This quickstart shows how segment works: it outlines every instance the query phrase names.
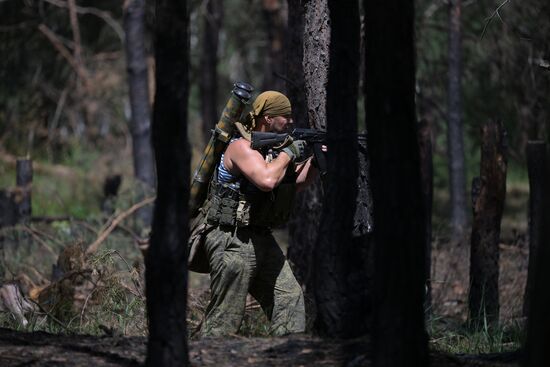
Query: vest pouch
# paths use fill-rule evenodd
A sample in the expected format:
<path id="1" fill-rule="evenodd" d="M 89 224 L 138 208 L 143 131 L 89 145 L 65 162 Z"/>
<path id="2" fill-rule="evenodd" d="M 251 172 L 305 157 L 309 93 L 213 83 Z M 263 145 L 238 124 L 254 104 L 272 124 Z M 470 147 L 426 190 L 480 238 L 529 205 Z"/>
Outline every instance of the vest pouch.
<path id="1" fill-rule="evenodd" d="M 235 226 L 237 222 L 236 215 L 239 203 L 239 192 L 232 188 L 223 184 L 213 183 L 211 189 L 212 194 L 211 196 L 207 219 L 210 224 L 215 224 L 225 226 Z"/>

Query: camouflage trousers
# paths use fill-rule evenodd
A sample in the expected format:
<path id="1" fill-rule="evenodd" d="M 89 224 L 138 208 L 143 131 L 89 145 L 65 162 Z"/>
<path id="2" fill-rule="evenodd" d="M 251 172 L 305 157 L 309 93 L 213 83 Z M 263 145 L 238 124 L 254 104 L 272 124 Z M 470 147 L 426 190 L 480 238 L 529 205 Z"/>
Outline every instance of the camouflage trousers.
<path id="1" fill-rule="evenodd" d="M 277 243 L 269 230 L 254 230 L 247 227 L 240 228 L 235 233 L 231 227 L 226 230 L 219 227 L 206 234 L 205 247 L 210 264 L 211 292 L 211 299 L 206 311 L 206 318 L 202 328 L 202 336 L 217 336 L 233 334 L 239 330 L 245 311 L 247 294 L 250 293 L 260 304 L 271 323 L 270 334 L 275 335 L 305 332 L 305 310 L 303 293 Z"/>

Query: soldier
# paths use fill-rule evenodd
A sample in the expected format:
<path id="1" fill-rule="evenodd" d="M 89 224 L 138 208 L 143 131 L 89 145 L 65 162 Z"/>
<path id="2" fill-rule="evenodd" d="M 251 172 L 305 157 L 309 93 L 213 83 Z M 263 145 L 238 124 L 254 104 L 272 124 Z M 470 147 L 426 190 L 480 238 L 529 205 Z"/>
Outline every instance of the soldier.
<path id="1" fill-rule="evenodd" d="M 250 142 L 251 131 L 285 133 L 292 127 L 291 104 L 287 97 L 276 91 L 268 91 L 261 94 L 255 99 L 252 110 L 244 123 L 235 123 L 239 134 L 231 140 L 222 156 L 212 179 L 209 196 L 203 209 L 209 229 L 205 236 L 204 247 L 209 264 L 211 283 L 211 296 L 202 330 L 203 336 L 219 336 L 237 333 L 243 319 L 247 294 L 251 294 L 259 303 L 271 322 L 271 335 L 305 332 L 305 314 L 303 293 L 270 229 L 285 223 L 290 215 L 292 203 L 296 190 L 310 183 L 317 171 L 305 154 L 306 143 L 300 140 L 289 142 L 278 149 L 262 152 L 252 149 Z"/>

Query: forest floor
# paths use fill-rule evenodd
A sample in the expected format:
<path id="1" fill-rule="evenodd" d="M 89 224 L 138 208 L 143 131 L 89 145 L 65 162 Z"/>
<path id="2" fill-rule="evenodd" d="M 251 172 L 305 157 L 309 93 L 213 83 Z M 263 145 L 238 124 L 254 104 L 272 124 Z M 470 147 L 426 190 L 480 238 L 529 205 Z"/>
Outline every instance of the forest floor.
<path id="1" fill-rule="evenodd" d="M 294 335 L 289 337 L 269 338 L 246 338 L 242 337 L 214 339 L 207 338 L 190 342 L 189 358 L 192 366 L 348 366 L 371 366 L 369 342 L 365 339 L 346 340 L 348 341 L 321 339 L 304 335 Z M 55 335 L 43 332 L 26 333 L 1 328 L 0 333 L 0 365 L 5 367 L 26 366 L 138 366 L 144 364 L 146 352 L 146 337 L 136 337 Z M 431 367 L 512 367 L 519 366 L 520 353 L 516 352 L 480 355 L 453 355 L 431 351 Z"/>
<path id="2" fill-rule="evenodd" d="M 143 261 L 136 238 L 143 236 L 129 217 L 106 238 L 96 256 L 86 262 L 94 271 L 76 288 L 74 304 L 76 317 L 62 319 L 60 325 L 40 315 L 31 317 L 29 327 L 23 328 L 6 314 L 0 314 L 0 366 L 119 366 L 142 365 L 145 359 L 146 339 L 145 303 L 142 289 Z M 471 334 L 466 325 L 467 308 L 469 248 L 467 238 L 462 245 L 450 243 L 437 219 L 444 218 L 445 205 L 434 205 L 434 233 L 432 253 L 432 308 L 426 324 L 430 339 L 432 366 L 519 366 L 517 349 L 521 343 L 523 293 L 526 279 L 528 254 L 527 227 L 527 185 L 523 183 L 508 186 L 505 213 L 503 217 L 500 250 L 500 295 L 502 328 L 491 333 Z M 125 179 L 115 205 L 117 212 L 108 219 L 100 215 L 98 203 L 101 197 L 101 180 L 92 185 L 89 177 L 83 174 L 66 175 L 48 166 L 38 166 L 33 193 L 33 214 L 47 218 L 67 212 L 70 218 L 51 222 L 40 222 L 17 228 L 4 228 L 0 234 L 4 242 L 2 261 L 6 272 L 4 282 L 27 279 L 36 289 L 50 284 L 57 258 L 68 244 L 89 244 L 97 240 L 116 216 L 133 206 L 137 196 L 132 181 Z M 250 303 L 239 335 L 232 338 L 194 340 L 191 332 L 189 344 L 191 366 L 371 366 L 369 344 L 365 339 L 347 341 L 325 340 L 305 335 L 276 338 L 267 337 L 267 321 L 255 303 Z M 208 297 L 208 277 L 191 273 L 189 281 L 188 316 L 189 330 L 196 329 L 202 320 Z M 0 165 L 0 179 L 14 178 L 13 167 Z M 102 178 L 107 174 L 92 164 L 86 171 Z M 435 203 L 447 203 L 449 198 L 436 194 Z M 277 233 L 281 244 L 287 243 L 285 230 Z M 54 180 L 50 176 L 64 176 L 64 180 Z M 94 164 L 103 164 L 100 158 Z"/>

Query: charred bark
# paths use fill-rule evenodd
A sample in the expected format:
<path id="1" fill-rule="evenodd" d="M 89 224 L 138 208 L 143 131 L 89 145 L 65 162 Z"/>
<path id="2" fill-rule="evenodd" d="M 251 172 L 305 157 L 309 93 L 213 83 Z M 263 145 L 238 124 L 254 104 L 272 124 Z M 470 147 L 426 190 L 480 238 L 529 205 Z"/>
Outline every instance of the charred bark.
<path id="1" fill-rule="evenodd" d="M 369 251 L 362 236 L 355 236 L 354 229 L 358 191 L 357 182 L 358 176 L 357 105 L 359 69 L 359 15 L 358 2 L 351 0 L 343 2 L 328 0 L 331 26 L 326 110 L 327 122 L 327 144 L 331 153 L 327 155 L 328 167 L 328 185 L 325 194 L 321 223 L 314 254 L 314 290 L 317 315 L 315 322 L 315 331 L 320 334 L 335 337 L 348 338 L 366 334 L 368 328 L 368 310 L 369 305 L 366 266 Z"/>
<path id="2" fill-rule="evenodd" d="M 420 158 L 420 168 L 423 204 L 425 209 L 426 216 L 425 229 L 425 275 L 426 293 L 425 306 L 428 311 L 431 307 L 431 250 L 432 228 L 432 218 L 433 188 L 433 168 L 432 145 L 432 132 L 431 127 L 427 120 L 420 120 L 418 127 L 418 135 Z"/>
<path id="3" fill-rule="evenodd" d="M 473 217 L 471 241 L 470 268 L 469 316 L 475 327 L 481 325 L 485 322 L 492 324 L 498 323 L 499 311 L 499 293 L 498 289 L 499 267 L 499 251 L 500 229 L 506 191 L 507 154 L 506 147 L 506 133 L 501 122 L 488 121 L 482 128 L 481 164 L 480 177 L 475 179 L 472 188 Z"/>
<path id="4" fill-rule="evenodd" d="M 467 224 L 466 181 L 462 117 L 461 76 L 462 78 L 461 27 L 461 0 L 450 0 L 449 5 L 449 75 L 448 108 L 448 118 L 447 141 L 451 206 L 451 226 L 452 236 L 454 240 L 461 240 Z"/>
<path id="5" fill-rule="evenodd" d="M 146 257 L 146 274 L 147 312 L 149 324 L 148 354 L 146 364 L 150 366 L 188 366 L 187 330 L 186 321 L 187 276 L 187 242 L 189 234 L 189 216 L 188 209 L 190 176 L 190 155 L 187 132 L 187 112 L 189 89 L 188 73 L 189 63 L 189 21 L 186 1 L 176 0 L 157 0 L 156 6 L 155 41 L 156 73 L 156 88 L 153 121 L 153 142 L 157 167 L 157 177 L 158 185 L 150 245 Z"/>
<path id="6" fill-rule="evenodd" d="M 329 21 L 328 0 L 322 0 L 314 1 L 308 0 L 304 2 L 305 12 L 305 23 L 303 44 L 304 50 L 303 64 L 305 85 L 305 93 L 307 101 L 307 110 L 310 126 L 320 130 L 326 131 L 327 126 L 326 107 L 326 101 L 329 61 L 329 49 L 331 42 L 331 35 Z"/>
<path id="7" fill-rule="evenodd" d="M 223 4 L 221 0 L 208 0 L 206 4 L 206 13 L 204 17 L 203 32 L 203 41 L 201 53 L 200 76 L 199 86 L 200 90 L 201 116 L 202 122 L 203 138 L 205 145 L 208 141 L 212 130 L 218 119 L 217 102 L 218 85 L 217 80 L 217 72 L 219 35 L 222 23 L 223 15 Z"/>
<path id="8" fill-rule="evenodd" d="M 526 154 L 529 179 L 529 208 L 528 219 L 529 241 L 529 259 L 527 283 L 524 296 L 523 315 L 527 317 L 529 312 L 531 295 L 533 292 L 535 280 L 536 268 L 536 264 L 538 257 L 538 249 L 543 244 L 542 239 L 542 229 L 546 223 L 543 222 L 544 216 L 544 193 L 548 186 L 546 166 L 548 167 L 546 142 L 540 141 L 530 141 L 527 146 Z"/>
<path id="9" fill-rule="evenodd" d="M 317 129 L 326 131 L 326 87 L 328 71 L 328 51 L 330 40 L 330 30 L 328 22 L 328 6 L 326 0 L 316 1 L 289 1 L 289 28 L 291 32 L 289 48 L 289 59 L 287 68 L 289 79 L 296 83 L 289 91 L 289 97 L 292 102 L 294 119 L 297 126 Z M 296 196 L 294 214 L 289 224 L 289 242 L 288 257 L 298 281 L 305 287 L 305 296 L 307 301 L 311 301 L 313 297 L 311 280 L 314 243 L 316 244 L 322 208 L 322 191 L 321 184 L 319 180 Z M 308 310 L 308 316 L 315 315 L 315 310 Z M 308 306 L 315 306 L 310 302 L 306 302 Z M 298 48 L 293 48 L 297 44 Z"/>
<path id="10" fill-rule="evenodd" d="M 374 277 L 374 313 L 373 317 L 374 365 L 379 367 L 394 366 L 429 366 L 427 336 L 424 327 L 423 301 L 424 303 L 426 213 L 423 205 L 415 107 L 414 3 L 410 1 L 391 0 L 382 2 L 364 0 L 365 19 L 365 108 L 369 142 L 370 172 L 373 200 L 374 229 L 373 233 L 375 270 Z"/>
<path id="11" fill-rule="evenodd" d="M 533 259 L 536 263 L 534 269 L 534 276 L 532 288 L 530 295 L 528 323 L 525 349 L 525 358 L 523 362 L 523 367 L 540 366 L 546 366 L 550 365 L 550 353 L 548 353 L 548 340 L 550 340 L 550 318 L 548 311 L 550 308 L 550 293 L 548 290 L 548 279 L 550 279 L 550 245 L 550 209 L 550 196 L 547 190 L 542 190 L 540 220 L 541 225 L 532 229 L 536 230 L 535 236 L 540 239 L 540 245 L 537 250 L 537 257 Z M 546 149 L 541 181 L 547 188 L 550 177 L 550 171 L 548 151 Z"/>
<path id="12" fill-rule="evenodd" d="M 148 75 L 145 45 L 145 0 L 131 0 L 126 7 L 124 17 L 124 26 L 126 37 L 126 54 L 131 112 L 130 128 L 132 139 L 134 174 L 138 181 L 142 185 L 141 196 L 145 196 L 153 191 L 155 184 L 155 171 L 153 151 L 151 143 L 151 114 L 149 102 Z M 150 226 L 152 218 L 152 206 L 147 206 L 137 211 L 137 217 L 144 226 Z"/>

